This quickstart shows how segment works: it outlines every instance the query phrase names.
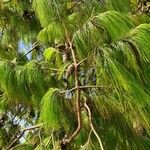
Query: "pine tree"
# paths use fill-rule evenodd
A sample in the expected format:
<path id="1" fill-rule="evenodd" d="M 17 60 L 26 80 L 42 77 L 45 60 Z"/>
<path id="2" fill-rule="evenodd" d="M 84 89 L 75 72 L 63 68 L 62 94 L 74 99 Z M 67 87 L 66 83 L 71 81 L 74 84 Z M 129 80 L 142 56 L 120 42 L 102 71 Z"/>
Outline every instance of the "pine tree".
<path id="1" fill-rule="evenodd" d="M 141 1 L 135 0 L 21 0 L 1 0 L 0 3 L 0 128 L 0 149 L 27 150 L 71 149 L 75 150 L 79 149 L 84 150 L 133 150 L 146 150 L 150 149 L 150 70 L 150 5 L 148 0 Z"/>

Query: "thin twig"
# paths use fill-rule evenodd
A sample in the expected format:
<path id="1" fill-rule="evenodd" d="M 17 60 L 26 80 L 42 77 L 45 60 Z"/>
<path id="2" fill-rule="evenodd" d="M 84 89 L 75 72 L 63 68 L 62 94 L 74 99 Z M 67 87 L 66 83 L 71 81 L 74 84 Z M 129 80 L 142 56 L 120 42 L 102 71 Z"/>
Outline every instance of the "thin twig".
<path id="1" fill-rule="evenodd" d="M 33 126 L 26 128 L 22 129 L 22 130 L 19 136 L 13 141 L 12 140 L 12 144 L 11 142 L 10 144 L 7 148 L 7 150 L 8 150 L 13 147 L 16 142 L 20 140 L 19 139 L 23 136 L 26 131 L 33 130 L 37 128 L 41 127 L 41 125 L 36 125 L 38 126 Z"/>
<path id="2" fill-rule="evenodd" d="M 68 12 L 72 12 L 70 11 L 75 7 L 77 6 L 75 5 L 78 5 L 82 3 L 84 1 L 82 0 L 76 2 L 74 2 L 72 7 L 71 5 L 71 7 L 68 11 Z"/>
<path id="3" fill-rule="evenodd" d="M 78 66 L 82 64 L 83 62 L 89 58 L 90 57 L 87 57 L 85 58 L 78 63 Z"/>
<path id="4" fill-rule="evenodd" d="M 46 148 L 45 145 L 42 140 L 41 135 L 41 128 L 40 128 L 38 133 L 39 141 L 40 139 L 40 144 L 43 150 L 44 149 Z"/>
<path id="5" fill-rule="evenodd" d="M 4 26 L 1 31 L 1 36 L 0 43 L 2 41 L 4 33 L 4 28 L 5 30 Z"/>
<path id="6" fill-rule="evenodd" d="M 88 138 L 86 142 L 83 146 L 80 147 L 83 148 L 86 146 L 88 146 L 88 144 L 89 144 L 92 131 L 92 128 L 89 133 Z"/>
<path id="7" fill-rule="evenodd" d="M 55 71 L 59 71 L 59 69 L 53 68 L 40 68 L 43 70 L 50 70 Z"/>
<path id="8" fill-rule="evenodd" d="M 109 86 L 101 86 L 91 85 L 87 86 L 89 85 L 85 86 L 81 86 L 75 87 L 71 89 L 65 91 L 61 91 L 60 94 L 66 93 L 67 92 L 71 92 L 77 89 L 77 88 L 82 89 L 95 88 L 101 88 L 99 89 L 106 88 L 112 88 Z"/>
<path id="9" fill-rule="evenodd" d="M 92 117 L 90 109 L 86 103 L 84 103 L 84 105 L 88 112 L 89 118 L 90 126 L 98 141 L 100 146 L 101 150 L 104 150 L 103 145 L 101 139 L 97 133 L 92 123 Z"/>
<path id="10" fill-rule="evenodd" d="M 19 108 L 19 111 L 16 114 L 14 114 L 13 118 L 11 119 L 12 120 L 12 123 L 18 114 L 22 113 L 20 111 L 24 106 L 21 106 L 21 108 Z M 16 106 L 17 107 L 17 106 Z M 17 109 L 17 108 L 16 109 Z"/>
<path id="11" fill-rule="evenodd" d="M 18 121 L 22 119 L 21 118 L 30 110 L 28 109 L 22 114 L 21 115 L 14 123 L 15 124 L 17 124 Z M 22 108 L 23 108 L 23 107 L 22 106 Z M 20 111 L 20 113 L 21 113 L 21 112 Z M 14 117 L 14 119 L 15 119 L 15 118 Z"/>
<path id="12" fill-rule="evenodd" d="M 23 58 L 33 51 L 34 51 L 37 46 L 39 46 L 39 44 L 33 44 L 33 46 L 23 57 Z"/>

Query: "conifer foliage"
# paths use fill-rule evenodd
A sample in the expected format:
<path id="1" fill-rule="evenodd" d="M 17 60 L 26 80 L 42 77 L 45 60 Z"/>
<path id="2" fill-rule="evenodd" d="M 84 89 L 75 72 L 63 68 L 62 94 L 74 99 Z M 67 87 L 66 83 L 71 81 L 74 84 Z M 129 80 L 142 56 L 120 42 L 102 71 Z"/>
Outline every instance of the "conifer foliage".
<path id="1" fill-rule="evenodd" d="M 0 149 L 27 150 L 71 149 L 75 150 L 79 149 L 84 150 L 131 150 L 146 150 L 150 149 L 150 49 L 150 4 L 148 0 L 21 0 L 1 0 L 0 3 Z"/>

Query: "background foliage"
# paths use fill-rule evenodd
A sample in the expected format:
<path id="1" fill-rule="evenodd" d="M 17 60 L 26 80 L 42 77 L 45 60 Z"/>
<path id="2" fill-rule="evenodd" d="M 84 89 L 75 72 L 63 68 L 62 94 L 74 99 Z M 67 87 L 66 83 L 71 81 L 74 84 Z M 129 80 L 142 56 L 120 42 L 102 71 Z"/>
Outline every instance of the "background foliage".
<path id="1" fill-rule="evenodd" d="M 1 0 L 0 3 L 0 149 L 29 150 L 69 149 L 94 150 L 100 149 L 113 150 L 146 150 L 150 149 L 150 56 L 150 5 L 149 0 L 25 0 L 21 1 L 15 0 Z"/>

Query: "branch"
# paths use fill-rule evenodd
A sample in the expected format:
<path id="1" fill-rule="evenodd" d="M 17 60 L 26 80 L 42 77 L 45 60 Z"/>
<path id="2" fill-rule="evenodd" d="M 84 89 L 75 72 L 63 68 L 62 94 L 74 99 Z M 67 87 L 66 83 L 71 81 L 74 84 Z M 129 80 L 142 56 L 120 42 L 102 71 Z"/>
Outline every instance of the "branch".
<path id="1" fill-rule="evenodd" d="M 11 142 L 10 144 L 7 148 L 7 150 L 8 150 L 13 147 L 16 142 L 20 140 L 19 139 L 23 136 L 26 131 L 33 130 L 37 128 L 41 127 L 41 125 L 36 125 L 38 126 L 33 126 L 26 128 L 22 129 L 22 130 L 19 136 L 13 141 L 12 140 L 12 144 Z"/>
<path id="2" fill-rule="evenodd" d="M 88 112 L 89 118 L 90 126 L 98 141 L 100 146 L 101 150 L 104 150 L 102 142 L 94 127 L 92 123 L 92 117 L 90 109 L 86 103 L 84 103 L 84 105 Z"/>
<path id="3" fill-rule="evenodd" d="M 75 87 L 76 93 L 76 107 L 77 117 L 78 125 L 76 129 L 72 135 L 68 138 L 61 141 L 61 147 L 65 146 L 65 145 L 73 140 L 80 132 L 82 124 L 81 113 L 80 98 L 80 90 L 79 86 L 78 71 L 78 64 L 76 60 L 75 53 L 72 45 L 72 41 L 71 41 L 66 27 L 64 23 L 63 22 L 63 26 L 65 31 L 68 44 L 71 51 L 72 57 L 74 64 L 74 69 L 75 83 L 76 89 Z"/>

